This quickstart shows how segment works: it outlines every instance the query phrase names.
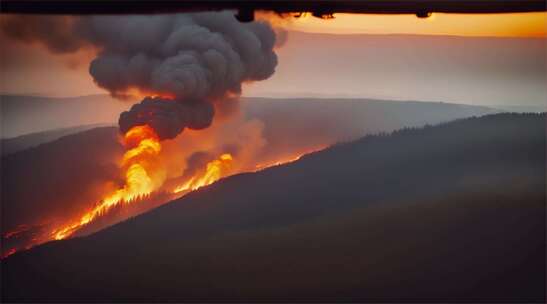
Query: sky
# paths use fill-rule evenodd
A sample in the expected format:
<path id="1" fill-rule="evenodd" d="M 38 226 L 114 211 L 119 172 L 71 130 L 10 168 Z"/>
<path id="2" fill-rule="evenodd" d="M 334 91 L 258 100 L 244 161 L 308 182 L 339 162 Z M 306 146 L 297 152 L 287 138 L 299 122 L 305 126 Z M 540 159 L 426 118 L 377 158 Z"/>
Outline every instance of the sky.
<path id="1" fill-rule="evenodd" d="M 414 15 L 407 14 L 397 15 L 390 15 L 334 14 L 335 19 L 324 20 L 305 14 L 301 17 L 283 21 L 278 20 L 281 25 L 292 30 L 317 33 L 346 34 L 405 34 L 438 35 L 474 36 L 505 37 L 545 37 L 547 29 L 547 13 L 480 14 L 474 15 L 462 14 L 433 13 L 429 18 L 418 18 Z"/>
<path id="2" fill-rule="evenodd" d="M 265 18 L 289 32 L 286 43 L 278 49 L 279 64 L 274 75 L 266 81 L 245 84 L 243 95 L 273 97 L 350 97 L 409 100 L 438 101 L 487 105 L 534 105 L 547 103 L 546 41 L 547 13 L 522 13 L 517 14 L 464 15 L 456 14 L 435 14 L 425 19 L 410 15 L 365 15 L 335 14 L 334 19 L 324 20 L 307 15 L 300 18 L 275 18 L 267 14 L 258 14 L 258 18 Z M 94 55 L 90 53 L 67 56 L 51 55 L 42 46 L 9 42 L 0 34 L 2 72 L 0 89 L 1 93 L 67 97 L 106 93 L 95 85 L 88 71 L 88 63 Z"/>

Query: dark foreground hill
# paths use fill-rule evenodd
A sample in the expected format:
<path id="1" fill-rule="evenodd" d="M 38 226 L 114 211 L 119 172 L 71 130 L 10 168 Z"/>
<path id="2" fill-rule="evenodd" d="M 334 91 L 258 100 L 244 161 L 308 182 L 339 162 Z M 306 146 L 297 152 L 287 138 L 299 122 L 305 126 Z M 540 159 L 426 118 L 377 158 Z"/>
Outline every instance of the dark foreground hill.
<path id="1" fill-rule="evenodd" d="M 500 114 L 462 120 L 434 127 L 399 131 L 389 135 L 368 136 L 356 142 L 336 146 L 325 151 L 312 154 L 292 164 L 228 178 L 147 213 L 87 237 L 51 243 L 11 256 L 2 262 L 2 301 L 72 301 L 190 301 L 363 302 L 545 302 L 545 114 Z"/>

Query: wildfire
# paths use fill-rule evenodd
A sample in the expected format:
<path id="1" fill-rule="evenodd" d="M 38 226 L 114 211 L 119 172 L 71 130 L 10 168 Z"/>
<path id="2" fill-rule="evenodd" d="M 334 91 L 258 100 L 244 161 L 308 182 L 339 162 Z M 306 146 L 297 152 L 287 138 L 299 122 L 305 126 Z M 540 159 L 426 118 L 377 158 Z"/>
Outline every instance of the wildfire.
<path id="1" fill-rule="evenodd" d="M 275 161 L 257 164 L 252 162 L 247 164 L 241 159 L 237 160 L 229 153 L 220 154 L 217 158 L 209 162 L 204 166 L 177 186 L 173 188 L 162 189 L 163 181 L 159 183 L 154 181 L 156 167 L 152 166 L 157 161 L 162 148 L 157 135 L 151 127 L 145 125 L 132 128 L 123 136 L 123 143 L 127 150 L 123 156 L 120 165 L 125 174 L 125 181 L 122 187 L 107 195 L 97 204 L 93 208 L 76 219 L 59 228 L 51 230 L 47 229 L 44 234 L 37 234 L 32 237 L 31 244 L 27 246 L 10 248 L 2 253 L 2 259 L 22 249 L 27 249 L 35 245 L 52 239 L 59 240 L 68 238 L 84 226 L 89 224 L 99 217 L 106 214 L 114 207 L 137 202 L 144 198 L 148 199 L 154 193 L 164 193 L 169 195 L 165 197 L 163 203 L 173 198 L 175 194 L 179 196 L 213 183 L 220 179 L 236 173 L 245 172 L 255 172 L 271 167 L 293 162 L 299 160 L 303 155 L 323 149 L 314 149 L 280 158 Z M 4 240 L 13 239 L 31 230 L 32 226 L 20 225 L 14 230 L 6 233 L 2 236 Z"/>
<path id="2" fill-rule="evenodd" d="M 2 259 L 6 258 L 11 255 L 17 252 L 17 249 L 15 248 L 11 248 L 5 252 L 2 256 Z"/>
<path id="3" fill-rule="evenodd" d="M 202 187 L 213 183 L 221 178 L 228 176 L 231 173 L 235 173 L 230 171 L 233 161 L 232 155 L 226 153 L 221 155 L 219 158 L 208 163 L 205 169 L 192 177 L 182 184 L 176 187 L 173 191 L 173 193 L 178 193 L 192 191 Z M 303 155 L 324 149 L 326 147 L 321 147 L 321 148 L 308 151 L 305 153 L 301 153 L 295 156 L 288 157 L 274 162 L 259 164 L 255 166 L 254 170 L 249 170 L 255 172 L 271 167 L 289 163 L 299 160 Z"/>
<path id="4" fill-rule="evenodd" d="M 281 165 L 293 162 L 299 160 L 304 154 L 300 155 L 299 155 L 285 159 L 276 161 L 275 162 L 260 164 L 256 165 L 255 168 L 254 172 L 262 170 L 267 168 Z"/>
<path id="5" fill-rule="evenodd" d="M 254 170 L 252 171 L 255 172 L 260 171 L 267 168 L 277 166 L 294 162 L 298 160 L 304 156 L 304 155 L 316 152 L 322 150 L 326 148 L 326 146 L 322 146 L 322 147 L 315 149 L 310 150 L 306 152 L 298 154 L 299 155 L 294 156 L 268 163 L 264 163 L 256 165 Z"/>
<path id="6" fill-rule="evenodd" d="M 84 215 L 76 222 L 56 230 L 52 234 L 54 239 L 59 240 L 71 235 L 75 231 L 82 226 L 87 224 L 97 217 L 103 214 L 116 205 L 123 203 L 129 203 L 139 198 L 149 195 L 154 189 L 154 184 L 145 167 L 146 161 L 152 156 L 156 156 L 161 150 L 161 146 L 157 135 L 151 127 L 145 125 L 134 127 L 127 132 L 124 137 L 124 144 L 129 149 L 124 155 L 122 161 L 122 167 L 126 168 L 125 177 L 125 185 L 106 197 L 95 207 Z"/>
<path id="7" fill-rule="evenodd" d="M 9 231 L 5 233 L 4 232 L 3 238 L 8 239 L 13 237 L 17 237 L 17 236 L 30 230 L 32 228 L 28 225 L 23 224 L 18 226 L 17 226 L 15 230 Z"/>
<path id="8" fill-rule="evenodd" d="M 227 154 L 222 154 L 219 158 L 209 162 L 206 167 L 204 171 L 195 175 L 183 184 L 175 188 L 174 193 L 178 193 L 186 191 L 191 191 L 210 184 L 225 176 L 232 165 L 233 159 L 230 154 L 226 153 Z"/>

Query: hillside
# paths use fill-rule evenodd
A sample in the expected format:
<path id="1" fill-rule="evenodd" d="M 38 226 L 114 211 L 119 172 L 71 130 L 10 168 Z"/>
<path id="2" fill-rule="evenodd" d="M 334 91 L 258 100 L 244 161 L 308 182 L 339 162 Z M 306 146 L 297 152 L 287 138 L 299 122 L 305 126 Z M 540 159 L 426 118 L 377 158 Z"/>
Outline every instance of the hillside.
<path id="1" fill-rule="evenodd" d="M 73 216 L 80 213 L 84 207 L 97 197 L 100 184 L 119 179 L 115 161 L 123 152 L 123 148 L 117 141 L 117 128 L 111 127 L 101 127 L 62 137 L 51 142 L 8 155 L 2 156 L 1 162 L 2 170 L 1 182 L 2 218 L 2 231 L 6 232 L 22 224 L 34 226 L 50 220 L 57 215 Z"/>
<path id="2" fill-rule="evenodd" d="M 270 147 L 264 151 L 264 156 L 275 154 L 279 151 L 296 150 L 306 146 L 354 140 L 368 134 L 373 134 L 381 132 L 390 132 L 405 127 L 416 127 L 428 124 L 436 124 L 466 117 L 477 116 L 495 113 L 500 111 L 486 107 L 434 102 L 397 101 L 364 99 L 323 98 L 242 98 L 242 111 L 246 117 L 258 119 L 265 123 L 264 136 Z"/>
<path id="3" fill-rule="evenodd" d="M 113 99 L 107 95 L 96 95 L 66 98 L 41 97 L 33 96 L 0 95 L 1 121 L 1 138 L 10 138 L 20 136 L 26 134 L 46 131 L 55 129 L 68 128 L 91 124 L 113 124 L 117 122 L 119 113 L 129 108 L 131 104 Z"/>
<path id="4" fill-rule="evenodd" d="M 0 140 L 1 155 L 3 156 L 37 146 L 41 144 L 53 141 L 67 135 L 82 132 L 90 129 L 105 126 L 100 124 L 93 124 L 91 125 L 86 125 L 52 130 L 32 133 L 11 138 L 1 139 Z"/>
<path id="5" fill-rule="evenodd" d="M 500 114 L 461 120 L 434 127 L 401 130 L 389 135 L 370 136 L 309 155 L 296 162 L 255 173 L 230 177 L 142 215 L 87 237 L 51 243 L 11 256 L 2 262 L 3 301 L 206 301 L 359 302 L 545 302 L 545 114 Z"/>

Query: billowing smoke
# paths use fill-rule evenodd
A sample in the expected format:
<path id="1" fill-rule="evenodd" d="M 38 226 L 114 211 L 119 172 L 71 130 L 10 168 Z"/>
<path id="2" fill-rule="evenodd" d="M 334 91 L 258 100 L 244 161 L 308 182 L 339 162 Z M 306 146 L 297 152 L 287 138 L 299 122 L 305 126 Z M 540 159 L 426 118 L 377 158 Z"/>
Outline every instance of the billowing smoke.
<path id="1" fill-rule="evenodd" d="M 7 36 L 21 41 L 42 43 L 56 53 L 73 52 L 84 47 L 95 47 L 99 55 L 91 62 L 89 71 L 97 85 L 107 90 L 115 97 L 123 98 L 137 91 L 141 94 L 157 97 L 148 97 L 128 111 L 121 114 L 119 119 L 120 131 L 125 132 L 134 126 L 147 124 L 154 128 L 161 139 L 174 138 L 185 129 L 203 129 L 211 124 L 215 109 L 223 109 L 218 104 L 239 95 L 243 82 L 264 80 L 273 74 L 277 63 L 277 57 L 274 51 L 276 44 L 276 34 L 269 24 L 264 22 L 241 23 L 229 12 L 171 15 L 139 16 L 99 16 L 72 18 L 61 18 L 45 17 L 41 18 L 16 16 L 3 18 L 1 27 Z"/>
<path id="2" fill-rule="evenodd" d="M 132 106 L 130 110 L 121 113 L 119 120 L 119 126 L 122 133 L 126 132 L 134 126 L 147 124 L 153 128 L 161 139 L 169 139 L 174 138 L 186 128 L 198 130 L 208 127 L 211 124 L 214 113 L 214 106 L 207 100 L 202 100 L 193 102 L 186 99 L 171 100 L 155 97 L 146 97 L 143 101 Z"/>

